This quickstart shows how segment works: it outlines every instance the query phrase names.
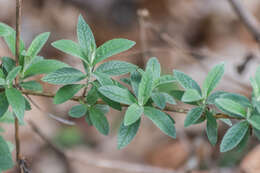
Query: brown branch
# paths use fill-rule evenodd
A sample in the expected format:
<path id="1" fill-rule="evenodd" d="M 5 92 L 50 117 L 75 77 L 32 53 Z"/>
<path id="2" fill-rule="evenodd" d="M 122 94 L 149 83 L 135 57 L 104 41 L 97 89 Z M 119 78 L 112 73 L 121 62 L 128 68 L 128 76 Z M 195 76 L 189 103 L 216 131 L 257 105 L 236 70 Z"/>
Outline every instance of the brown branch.
<path id="1" fill-rule="evenodd" d="M 260 44 L 260 27 L 259 23 L 255 17 L 250 13 L 248 9 L 245 8 L 242 4 L 240 0 L 229 0 L 229 2 L 231 5 L 233 9 L 240 19 L 244 24 L 247 28 L 248 30 L 257 42 Z"/>

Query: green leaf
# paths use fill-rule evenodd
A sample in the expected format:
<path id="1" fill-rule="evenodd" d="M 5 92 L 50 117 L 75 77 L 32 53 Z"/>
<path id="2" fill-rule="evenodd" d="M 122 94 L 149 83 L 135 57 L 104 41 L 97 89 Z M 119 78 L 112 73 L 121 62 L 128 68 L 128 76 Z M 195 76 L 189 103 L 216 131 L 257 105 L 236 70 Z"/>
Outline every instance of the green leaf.
<path id="1" fill-rule="evenodd" d="M 20 72 L 22 67 L 20 66 L 18 66 L 16 67 L 9 72 L 6 78 L 6 80 L 7 84 L 11 84 L 16 77 L 19 73 Z"/>
<path id="2" fill-rule="evenodd" d="M 0 171 L 5 170 L 7 170 L 13 167 L 14 165 L 12 158 L 12 156 L 7 142 L 0 136 Z"/>
<path id="3" fill-rule="evenodd" d="M 114 76 L 127 74 L 127 73 L 135 71 L 138 67 L 137 66 L 127 62 L 119 61 L 109 61 L 100 65 L 96 70 L 96 72 L 100 72 L 104 73 L 108 75 Z"/>
<path id="4" fill-rule="evenodd" d="M 62 85 L 72 84 L 79 81 L 83 80 L 86 76 L 85 74 L 84 74 L 80 71 L 76 69 L 68 67 L 63 68 L 59 69 L 58 70 L 47 75 L 43 78 L 42 77 L 42 81 L 47 82 L 51 84 L 55 84 Z"/>
<path id="5" fill-rule="evenodd" d="M 137 98 L 138 95 L 138 91 L 140 82 L 141 82 L 142 77 L 140 73 L 136 71 L 134 72 L 132 72 L 130 78 L 131 85 L 134 93 Z"/>
<path id="6" fill-rule="evenodd" d="M 10 28 L 9 30 L 8 27 L 5 26 L 8 26 L 2 23 L 0 23 L 0 37 L 7 36 L 11 34 Z"/>
<path id="7" fill-rule="evenodd" d="M 193 102 L 198 101 L 202 99 L 201 95 L 199 94 L 197 90 L 193 89 L 187 89 L 182 97 L 182 102 Z"/>
<path id="8" fill-rule="evenodd" d="M 213 91 L 218 83 L 222 77 L 224 73 L 224 65 L 225 67 L 224 63 L 219 63 L 221 64 L 216 65 L 208 74 L 205 80 L 204 79 L 203 88 L 203 95 L 206 97 Z"/>
<path id="9" fill-rule="evenodd" d="M 232 93 L 228 93 L 221 95 L 220 99 L 221 98 L 229 99 L 242 105 L 245 107 L 251 107 L 251 103 L 249 99 L 244 96 L 238 94 Z"/>
<path id="10" fill-rule="evenodd" d="M 102 45 L 96 50 L 96 55 L 94 61 L 94 65 L 112 56 L 127 50 L 134 46 L 135 44 L 135 42 L 125 39 L 114 39 L 106 42 Z"/>
<path id="11" fill-rule="evenodd" d="M 249 123 L 255 128 L 259 130 L 260 130 L 260 115 L 252 115 L 248 120 Z"/>
<path id="12" fill-rule="evenodd" d="M 14 68 L 16 67 L 16 63 L 12 58 L 8 57 L 2 57 L 1 59 L 2 63 L 2 67 L 3 66 L 5 71 L 8 73 Z"/>
<path id="13" fill-rule="evenodd" d="M 104 112 L 97 107 L 92 107 L 89 112 L 90 118 L 91 121 L 96 128 L 99 132 L 105 135 L 108 135 L 109 131 L 109 125 L 107 119 L 104 115 Z"/>
<path id="14" fill-rule="evenodd" d="M 0 92 L 0 118 L 4 116 L 5 113 L 7 112 L 9 104 L 5 94 L 3 91 L 1 94 Z"/>
<path id="15" fill-rule="evenodd" d="M 154 58 L 150 58 L 147 63 L 146 68 L 146 70 L 148 70 L 152 72 L 153 79 L 156 80 L 160 77 L 161 73 L 161 67 L 159 62 L 157 58 L 153 57 Z"/>
<path id="16" fill-rule="evenodd" d="M 91 105 L 95 104 L 97 101 L 99 97 L 97 88 L 95 86 L 91 86 L 93 87 L 88 91 L 86 98 L 87 103 Z"/>
<path id="17" fill-rule="evenodd" d="M 173 71 L 174 76 L 181 86 L 185 89 L 193 89 L 197 90 L 199 94 L 201 94 L 201 90 L 199 86 L 194 80 L 184 73 L 176 70 Z"/>
<path id="18" fill-rule="evenodd" d="M 220 99 L 216 99 L 216 105 L 219 109 L 227 112 L 228 113 L 230 112 L 231 113 L 239 116 L 246 117 L 247 111 L 246 113 L 246 108 L 239 103 L 236 102 L 232 100 L 223 98 L 218 98 Z"/>
<path id="19" fill-rule="evenodd" d="M 127 108 L 124 119 L 124 125 L 127 126 L 128 126 L 134 123 L 139 119 L 140 119 L 140 118 L 143 113 L 144 109 L 143 107 L 136 104 L 133 104 Z"/>
<path id="20" fill-rule="evenodd" d="M 215 104 L 215 100 L 221 97 L 222 95 L 227 93 L 228 92 L 221 91 L 217 91 L 213 93 L 208 96 L 206 103 L 209 104 Z"/>
<path id="21" fill-rule="evenodd" d="M 79 58 L 85 62 L 87 62 L 87 58 L 85 58 L 85 56 L 81 49 L 79 45 L 73 41 L 69 40 L 58 40 L 60 41 L 56 41 L 51 44 L 52 46 L 61 51 L 68 54 L 76 57 Z"/>
<path id="22" fill-rule="evenodd" d="M 167 135 L 173 138 L 176 138 L 176 132 L 175 127 L 173 122 L 168 116 L 168 115 L 163 112 L 160 111 L 160 110 L 150 107 L 144 107 L 144 113 L 159 129 Z"/>
<path id="23" fill-rule="evenodd" d="M 25 100 L 20 91 L 14 88 L 6 88 L 5 91 L 6 96 L 8 101 L 11 106 L 13 111 L 21 123 L 22 121 L 23 123 L 23 119 L 25 110 Z"/>
<path id="24" fill-rule="evenodd" d="M 98 72 L 94 72 L 93 74 L 98 81 L 101 85 L 101 86 L 108 85 L 113 85 L 113 82 L 109 75 L 108 75 L 104 73 Z"/>
<path id="25" fill-rule="evenodd" d="M 95 51 L 96 47 L 95 39 L 91 30 L 89 26 L 85 21 L 83 17 L 80 15 L 78 19 L 77 31 L 77 35 L 79 43 L 80 46 L 82 51 L 83 51 L 86 56 L 92 56 L 93 52 Z M 90 62 L 94 62 L 90 59 L 92 59 L 92 57 L 89 57 Z"/>
<path id="26" fill-rule="evenodd" d="M 167 84 L 177 81 L 176 80 L 172 75 L 164 75 L 158 78 L 159 79 L 154 80 L 153 84 L 153 88 L 159 87 L 160 85 Z"/>
<path id="27" fill-rule="evenodd" d="M 27 56 L 25 57 L 25 61 L 27 62 L 31 62 L 31 58 L 32 60 L 41 50 L 47 41 L 50 35 L 50 33 L 48 32 L 44 33 L 43 33 L 37 36 L 32 42 L 30 46 L 27 51 Z"/>
<path id="28" fill-rule="evenodd" d="M 5 79 L 5 75 L 2 69 L 0 67 L 0 78 L 1 78 Z"/>
<path id="29" fill-rule="evenodd" d="M 154 92 L 156 93 L 152 93 L 151 97 L 156 106 L 157 106 L 162 110 L 165 108 L 166 104 L 166 99 L 164 94 L 159 92 Z"/>
<path id="30" fill-rule="evenodd" d="M 133 139 L 135 137 L 140 126 L 141 119 L 139 119 L 139 120 L 132 124 L 128 126 L 126 126 L 124 125 L 124 121 L 122 121 L 121 125 L 118 132 L 117 143 L 118 149 L 121 149 L 128 145 Z"/>
<path id="31" fill-rule="evenodd" d="M 212 113 L 207 111 L 206 114 L 207 121 L 206 132 L 209 140 L 212 145 L 216 145 L 218 137 L 218 128 L 216 119 L 213 115 Z"/>
<path id="32" fill-rule="evenodd" d="M 70 117 L 76 118 L 80 118 L 84 116 L 85 114 L 86 116 L 87 110 L 87 106 L 85 105 L 77 105 L 75 106 L 74 106 L 70 109 L 69 114 Z"/>
<path id="33" fill-rule="evenodd" d="M 120 78 L 120 81 L 127 85 L 131 86 L 131 82 L 130 78 Z"/>
<path id="34" fill-rule="evenodd" d="M 104 94 L 103 95 L 116 102 L 125 104 L 130 105 L 137 102 L 136 101 L 135 97 L 126 89 L 123 89 L 117 86 L 113 86 L 111 85 L 109 86 L 103 86 L 98 89 L 100 93 Z"/>
<path id="35" fill-rule="evenodd" d="M 60 61 L 54 60 L 40 60 L 33 64 L 28 67 L 24 73 L 24 78 L 36 75 L 42 74 L 46 74 L 54 72 L 62 68 L 69 67 L 68 65 Z"/>
<path id="36" fill-rule="evenodd" d="M 84 85 L 78 84 L 69 84 L 71 85 L 66 85 L 60 88 L 57 92 L 54 98 L 54 104 L 61 104 L 67 101 L 73 97 L 77 92 L 84 87 Z"/>
<path id="37" fill-rule="evenodd" d="M 184 122 L 184 127 L 187 127 L 191 125 L 196 123 L 200 118 L 202 115 L 204 111 L 204 108 L 202 107 L 196 107 L 192 109 L 191 109 L 188 113 Z"/>
<path id="38" fill-rule="evenodd" d="M 20 84 L 21 87 L 27 90 L 31 91 L 42 92 L 43 91 L 43 87 L 42 86 L 39 82 L 35 81 L 26 81 L 28 82 L 24 82 Z"/>
<path id="39" fill-rule="evenodd" d="M 0 78 L 0 86 L 6 85 L 6 80 L 2 78 Z"/>
<path id="40" fill-rule="evenodd" d="M 153 85 L 152 86 L 153 82 L 153 76 L 152 76 L 153 74 L 151 70 L 152 69 L 147 69 L 147 71 L 145 71 L 145 72 L 142 76 L 141 83 L 140 81 L 138 92 L 138 103 L 141 105 L 145 105 L 148 100 L 150 97 L 152 93 Z"/>
<path id="41" fill-rule="evenodd" d="M 231 150 L 237 146 L 243 139 L 247 132 L 249 128 L 249 126 L 248 122 L 244 121 L 241 121 L 233 126 L 227 131 L 222 140 L 220 147 L 220 151 L 222 152 L 226 152 Z"/>
<path id="42" fill-rule="evenodd" d="M 172 104 L 176 104 L 176 102 L 172 96 L 167 93 L 163 92 L 162 93 L 164 96 L 166 100 L 166 103 Z"/>

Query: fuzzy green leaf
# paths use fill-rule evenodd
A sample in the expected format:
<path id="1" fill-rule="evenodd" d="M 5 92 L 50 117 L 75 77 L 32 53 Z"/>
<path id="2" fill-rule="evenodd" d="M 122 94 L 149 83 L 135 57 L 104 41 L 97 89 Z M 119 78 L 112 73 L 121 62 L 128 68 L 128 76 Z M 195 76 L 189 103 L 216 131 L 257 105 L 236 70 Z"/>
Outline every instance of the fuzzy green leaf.
<path id="1" fill-rule="evenodd" d="M 172 104 L 176 104 L 176 102 L 174 98 L 169 94 L 164 92 L 161 93 L 164 95 L 164 96 L 166 100 L 166 103 Z"/>
<path id="2" fill-rule="evenodd" d="M 176 79 L 171 75 L 164 75 L 158 78 L 159 79 L 154 80 L 153 85 L 154 88 L 161 86 L 159 85 L 168 84 L 176 81 Z"/>
<path id="3" fill-rule="evenodd" d="M 50 33 L 48 32 L 44 33 L 43 33 L 37 36 L 32 42 L 30 46 L 27 51 L 27 56 L 25 58 L 25 62 L 30 62 L 31 60 L 32 59 L 39 53 L 47 41 L 50 35 Z"/>
<path id="4" fill-rule="evenodd" d="M 221 91 L 217 91 L 213 93 L 208 96 L 207 100 L 207 104 L 215 104 L 215 100 L 221 97 L 222 95 L 227 93 L 228 92 Z"/>
<path id="5" fill-rule="evenodd" d="M 58 69 L 58 70 L 49 74 L 42 78 L 42 81 L 52 84 L 63 85 L 72 84 L 79 81 L 83 80 L 86 76 L 85 74 L 84 74 L 80 71 L 76 69 L 68 67 L 66 67 L 64 68 Z"/>
<path id="6" fill-rule="evenodd" d="M 109 125 L 107 119 L 104 115 L 104 113 L 100 108 L 96 107 L 92 107 L 89 112 L 90 118 L 91 121 L 96 128 L 99 132 L 105 135 L 108 135 L 109 131 Z"/>
<path id="7" fill-rule="evenodd" d="M 135 97 L 126 89 L 123 89 L 117 86 L 109 85 L 111 86 L 103 86 L 98 89 L 103 95 L 116 102 L 125 104 L 130 105 L 137 102 L 136 101 Z"/>
<path id="8" fill-rule="evenodd" d="M 69 84 L 71 85 L 66 85 L 60 88 L 57 92 L 54 98 L 54 104 L 61 104 L 67 101 L 73 97 L 77 92 L 84 87 L 84 85 L 78 84 Z"/>
<path id="9" fill-rule="evenodd" d="M 46 74 L 54 72 L 62 68 L 69 67 L 68 65 L 60 61 L 54 60 L 40 60 L 33 64 L 28 67 L 24 73 L 24 78 L 36 75 L 42 74 Z"/>
<path id="10" fill-rule="evenodd" d="M 8 101 L 11 106 L 13 111 L 19 120 L 20 122 L 24 122 L 23 121 L 25 110 L 25 100 L 20 91 L 14 88 L 6 88 L 5 91 L 6 96 Z"/>
<path id="11" fill-rule="evenodd" d="M 150 97 L 152 93 L 153 85 L 152 86 L 153 82 L 153 76 L 152 76 L 153 74 L 151 70 L 152 69 L 147 69 L 147 71 L 145 71 L 145 72 L 142 76 L 141 82 L 140 82 L 138 90 L 138 103 L 141 105 L 145 105 L 148 100 Z"/>
<path id="12" fill-rule="evenodd" d="M 133 104 L 129 106 L 126 111 L 124 119 L 124 125 L 127 126 L 128 126 L 134 123 L 139 119 L 140 119 L 141 115 L 142 115 L 144 110 L 143 107 L 136 104 Z"/>
<path id="13" fill-rule="evenodd" d="M 200 118 L 202 115 L 204 111 L 204 108 L 202 107 L 196 107 L 192 109 L 188 112 L 188 113 L 186 118 L 184 122 L 184 126 L 187 127 L 191 125 L 196 123 Z"/>
<path id="14" fill-rule="evenodd" d="M 128 145 L 133 139 L 135 137 L 140 126 L 141 119 L 139 119 L 139 120 L 132 124 L 128 126 L 126 126 L 125 127 L 124 122 L 123 120 L 119 129 L 117 139 L 117 143 L 118 149 L 121 149 Z"/>
<path id="15" fill-rule="evenodd" d="M 153 93 L 152 93 L 151 97 L 156 106 L 157 106 L 161 109 L 163 110 L 165 108 L 166 104 L 166 99 L 163 93 L 157 92 Z"/>
<path id="16" fill-rule="evenodd" d="M 24 82 L 20 84 L 21 87 L 27 90 L 39 92 L 42 92 L 43 91 L 43 87 L 42 86 L 39 82 L 33 81 L 27 81 L 29 82 Z"/>
<path id="17" fill-rule="evenodd" d="M 16 67 L 9 72 L 6 78 L 6 80 L 7 84 L 11 84 L 16 77 L 19 73 L 20 72 L 22 67 L 20 66 L 18 66 Z"/>
<path id="18" fill-rule="evenodd" d="M 207 121 L 206 132 L 209 140 L 212 145 L 216 145 L 218 137 L 218 128 L 216 119 L 213 115 L 212 113 L 207 111 L 206 114 Z"/>
<path id="19" fill-rule="evenodd" d="M 251 103 L 249 99 L 244 96 L 238 94 L 232 93 L 225 93 L 227 94 L 223 94 L 219 97 L 222 98 L 229 99 L 242 105 L 245 107 L 251 107 Z"/>
<path id="20" fill-rule="evenodd" d="M 98 81 L 101 85 L 101 86 L 108 85 L 113 85 L 113 82 L 110 76 L 106 74 L 101 72 L 96 72 L 96 70 L 93 74 Z"/>
<path id="21" fill-rule="evenodd" d="M 57 49 L 63 52 L 76 57 L 79 58 L 84 61 L 87 62 L 87 58 L 85 58 L 85 56 L 80 47 L 78 44 L 71 40 L 60 40 L 53 42 L 51 45 Z"/>
<path id="22" fill-rule="evenodd" d="M 222 63 L 217 65 L 208 73 L 208 74 L 205 80 L 204 79 L 203 88 L 203 95 L 206 97 L 213 91 L 218 83 L 222 77 L 224 73 L 224 63 Z"/>
<path id="23" fill-rule="evenodd" d="M 249 123 L 255 128 L 259 130 L 260 130 L 260 115 L 252 115 L 248 120 Z"/>
<path id="24" fill-rule="evenodd" d="M 174 70 L 173 72 L 174 76 L 181 86 L 185 89 L 193 89 L 197 90 L 199 94 L 201 94 L 201 90 L 198 84 L 190 77 L 184 73 L 177 70 Z"/>
<path id="25" fill-rule="evenodd" d="M 0 171 L 7 170 L 13 167 L 14 165 L 12 158 L 12 153 L 11 155 L 10 149 L 7 142 L 0 136 Z"/>
<path id="26" fill-rule="evenodd" d="M 93 64 L 96 64 L 112 56 L 120 53 L 129 49 L 135 45 L 135 42 L 125 39 L 114 39 L 106 42 L 102 45 L 96 50 L 96 54 L 95 59 Z"/>
<path id="27" fill-rule="evenodd" d="M 192 89 L 187 89 L 182 97 L 182 102 L 193 102 L 198 101 L 202 99 L 201 95 L 196 91 L 198 90 Z"/>
<path id="28" fill-rule="evenodd" d="M 152 72 L 153 79 L 156 80 L 160 77 L 161 73 L 161 67 L 159 62 L 157 58 L 153 57 L 154 58 L 150 58 L 147 63 L 146 68 L 146 70 L 148 70 Z"/>
<path id="29" fill-rule="evenodd" d="M 169 136 L 173 138 L 176 138 L 176 132 L 175 127 L 173 122 L 168 116 L 168 115 L 161 111 L 152 107 L 144 107 L 144 112 L 145 116 L 147 116 L 162 132 Z"/>
<path id="30" fill-rule="evenodd" d="M 80 118 L 84 116 L 85 114 L 86 116 L 87 110 L 87 106 L 85 105 L 77 105 L 75 106 L 74 106 L 70 109 L 69 114 L 70 117 L 76 118 Z"/>
<path id="31" fill-rule="evenodd" d="M 130 78 L 130 80 L 133 91 L 136 97 L 137 95 L 138 97 L 138 93 L 139 85 L 141 81 L 142 77 L 140 73 L 136 71 L 134 72 L 132 72 Z"/>
<path id="32" fill-rule="evenodd" d="M 3 91 L 1 94 L 0 92 L 0 118 L 7 112 L 9 104 L 5 94 Z"/>
<path id="33" fill-rule="evenodd" d="M 237 146 L 243 139 L 247 132 L 249 128 L 249 126 L 248 122 L 244 121 L 243 121 L 241 122 L 240 122 L 231 127 L 226 133 L 223 138 L 220 147 L 220 151 L 222 152 L 226 152 L 231 150 Z"/>
<path id="34" fill-rule="evenodd" d="M 96 69 L 96 72 L 100 72 L 104 73 L 108 75 L 114 76 L 127 74 L 127 73 L 135 71 L 138 67 L 137 66 L 130 63 L 121 61 L 116 61 L 116 60 L 114 61 L 109 61 L 102 64 Z"/>
<path id="35" fill-rule="evenodd" d="M 236 102 L 232 100 L 223 98 L 218 98 L 220 99 L 216 99 L 216 106 L 220 109 L 224 111 L 226 111 L 239 116 L 245 117 L 247 113 L 246 110 L 246 108 L 239 103 Z"/>

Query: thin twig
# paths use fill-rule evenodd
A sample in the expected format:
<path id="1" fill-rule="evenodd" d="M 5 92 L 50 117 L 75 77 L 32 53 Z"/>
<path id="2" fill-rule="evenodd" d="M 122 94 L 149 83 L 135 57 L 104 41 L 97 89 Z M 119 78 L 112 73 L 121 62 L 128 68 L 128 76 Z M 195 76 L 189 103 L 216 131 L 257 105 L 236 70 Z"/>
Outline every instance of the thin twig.
<path id="1" fill-rule="evenodd" d="M 229 2 L 231 5 L 233 9 L 240 19 L 244 24 L 247 28 L 248 30 L 257 42 L 260 44 L 260 25 L 256 18 L 250 13 L 248 9 L 246 9 L 244 5 L 243 6 L 240 0 L 229 0 Z"/>

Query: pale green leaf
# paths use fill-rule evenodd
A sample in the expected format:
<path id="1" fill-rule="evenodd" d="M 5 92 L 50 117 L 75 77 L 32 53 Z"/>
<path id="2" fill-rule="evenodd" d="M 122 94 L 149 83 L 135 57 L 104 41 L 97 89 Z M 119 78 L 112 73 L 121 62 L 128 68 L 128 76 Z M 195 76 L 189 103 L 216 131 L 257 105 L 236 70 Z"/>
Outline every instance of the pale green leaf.
<path id="1" fill-rule="evenodd" d="M 207 121 L 206 132 L 209 140 L 212 145 L 216 145 L 218 138 L 218 128 L 216 119 L 213 115 L 212 113 L 207 111 L 206 114 Z"/>
<path id="2" fill-rule="evenodd" d="M 240 116 L 245 117 L 247 113 L 246 110 L 246 108 L 242 105 L 241 104 L 229 99 L 221 98 L 217 99 L 216 100 L 216 105 L 220 110 L 225 111 L 228 113 L 230 112 L 230 113 Z"/>
<path id="3" fill-rule="evenodd" d="M 159 79 L 154 80 L 153 85 L 154 88 L 161 86 L 159 85 L 168 84 L 176 81 L 177 80 L 173 77 L 175 76 L 169 75 L 164 75 L 158 78 Z"/>
<path id="4" fill-rule="evenodd" d="M 101 85 L 101 86 L 108 85 L 113 85 L 113 82 L 110 76 L 104 73 L 95 71 L 93 74 L 94 76 L 98 81 Z"/>
<path id="5" fill-rule="evenodd" d="M 150 58 L 147 63 L 146 68 L 146 70 L 148 70 L 152 72 L 153 79 L 156 80 L 160 77 L 161 73 L 161 67 L 159 62 L 157 58 L 153 57 L 154 58 Z"/>
<path id="6" fill-rule="evenodd" d="M 35 81 L 26 81 L 28 82 L 24 82 L 20 84 L 21 87 L 27 90 L 39 92 L 42 92 L 43 91 L 43 87 L 42 86 L 39 82 Z"/>
<path id="7" fill-rule="evenodd" d="M 255 128 L 259 130 L 260 130 L 260 115 L 252 115 L 248 120 L 249 123 Z"/>
<path id="8" fill-rule="evenodd" d="M 128 126 L 134 123 L 139 119 L 140 119 L 141 115 L 142 115 L 144 110 L 143 107 L 136 104 L 133 104 L 129 106 L 126 111 L 124 119 L 124 125 L 127 126 Z"/>
<path id="9" fill-rule="evenodd" d="M 152 93 L 151 97 L 156 106 L 163 110 L 165 108 L 166 104 L 166 99 L 163 93 L 157 92 L 153 92 L 155 93 Z"/>
<path id="10" fill-rule="evenodd" d="M 199 94 L 197 90 L 193 89 L 187 89 L 182 97 L 182 102 L 193 102 L 198 101 L 202 99 L 201 95 Z"/>
<path id="11" fill-rule="evenodd" d="M 148 69 L 142 76 L 141 82 L 140 82 L 138 90 L 138 103 L 141 105 L 145 105 L 148 100 L 150 97 L 152 93 L 153 85 L 152 86 L 153 82 L 153 78 L 152 74 L 153 75 L 152 71 Z"/>
<path id="12" fill-rule="evenodd" d="M 19 73 L 20 72 L 22 67 L 20 66 L 18 66 L 16 67 L 9 72 L 6 78 L 6 80 L 7 84 L 11 84 L 16 77 Z"/>
<path id="13" fill-rule="evenodd" d="M 141 81 L 142 77 L 140 73 L 136 71 L 134 72 L 132 72 L 130 78 L 130 80 L 133 91 L 136 97 L 137 95 L 138 97 L 138 93 L 139 85 Z"/>
<path id="14" fill-rule="evenodd" d="M 7 142 L 0 136 L 0 171 L 5 170 L 7 170 L 13 167 L 14 165 L 12 158 L 12 154 L 11 153 Z"/>
<path id="15" fill-rule="evenodd" d="M 184 122 L 184 127 L 187 127 L 191 125 L 196 123 L 201 117 L 204 111 L 204 108 L 202 107 L 196 107 L 192 109 L 191 109 L 188 113 Z"/>

